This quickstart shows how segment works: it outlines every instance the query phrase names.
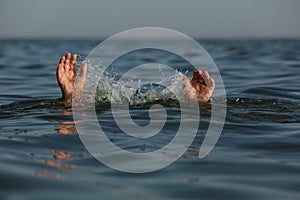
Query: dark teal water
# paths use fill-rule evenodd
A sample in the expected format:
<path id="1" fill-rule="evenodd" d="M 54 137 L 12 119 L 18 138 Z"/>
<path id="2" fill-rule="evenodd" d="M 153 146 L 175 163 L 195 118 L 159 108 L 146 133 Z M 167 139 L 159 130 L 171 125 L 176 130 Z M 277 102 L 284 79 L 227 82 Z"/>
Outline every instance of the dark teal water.
<path id="1" fill-rule="evenodd" d="M 72 110 L 60 99 L 60 90 L 56 81 L 55 71 L 59 57 L 69 51 L 79 54 L 81 61 L 100 41 L 82 40 L 77 41 L 49 40 L 45 41 L 39 40 L 26 41 L 22 40 L 2 40 L 0 46 L 0 199 L 151 199 L 296 199 L 300 198 L 300 161 L 299 157 L 300 143 L 300 40 L 218 40 L 200 41 L 215 61 L 221 73 L 226 88 L 228 103 L 226 122 L 221 137 L 209 156 L 203 159 L 198 159 L 198 152 L 209 121 L 210 105 L 202 106 L 201 123 L 196 139 L 184 156 L 171 165 L 159 171 L 146 174 L 130 174 L 118 172 L 100 163 L 87 152 L 77 134 L 72 116 Z M 112 134 L 114 142 L 127 150 L 147 152 L 167 143 L 172 135 L 176 121 L 176 102 L 164 103 L 170 115 L 166 136 L 148 143 L 132 142 L 119 133 L 113 122 L 109 107 L 102 105 L 97 106 L 98 118 L 102 120 L 107 131 Z M 142 123 L 148 120 L 143 118 L 150 105 L 136 106 L 131 113 Z M 130 64 L 129 60 L 143 59 L 147 61 L 147 57 L 133 57 L 125 61 L 124 65 Z M 167 63 L 181 65 L 180 61 L 166 58 Z M 156 51 L 148 57 L 158 56 Z"/>

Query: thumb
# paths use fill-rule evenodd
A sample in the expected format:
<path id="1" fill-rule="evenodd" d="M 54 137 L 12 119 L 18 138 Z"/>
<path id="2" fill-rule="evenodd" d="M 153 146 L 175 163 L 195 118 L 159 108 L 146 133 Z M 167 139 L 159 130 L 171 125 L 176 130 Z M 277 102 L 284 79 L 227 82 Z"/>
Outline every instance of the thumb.
<path id="1" fill-rule="evenodd" d="M 187 99 L 192 100 L 197 100 L 196 96 L 195 95 L 194 90 L 192 86 L 189 78 L 185 75 L 183 75 L 184 88 L 184 92 L 187 98 Z"/>
<path id="2" fill-rule="evenodd" d="M 79 75 L 82 80 L 86 80 L 86 75 L 87 67 L 87 63 L 83 63 L 81 66 L 80 73 L 80 75 Z"/>
<path id="3" fill-rule="evenodd" d="M 189 77 L 188 77 L 185 75 L 183 75 L 183 79 L 185 87 L 192 87 Z"/>

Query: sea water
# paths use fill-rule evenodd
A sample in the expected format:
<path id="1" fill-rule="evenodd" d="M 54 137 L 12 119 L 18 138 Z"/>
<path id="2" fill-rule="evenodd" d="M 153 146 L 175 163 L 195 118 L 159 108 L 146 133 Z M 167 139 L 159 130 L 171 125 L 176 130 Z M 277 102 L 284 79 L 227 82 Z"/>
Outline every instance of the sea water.
<path id="1" fill-rule="evenodd" d="M 138 175 L 119 172 L 100 163 L 87 151 L 79 138 L 73 117 L 72 108 L 60 99 L 60 90 L 57 84 L 55 72 L 59 58 L 68 51 L 79 55 L 79 64 L 100 41 L 84 40 L 0 40 L 0 155 L 0 199 L 125 199 L 299 199 L 300 162 L 299 158 L 300 142 L 300 91 L 299 87 L 300 63 L 300 40 L 267 40 L 257 39 L 255 40 L 198 40 L 213 58 L 219 69 L 225 84 L 227 99 L 227 109 L 225 125 L 222 134 L 212 152 L 203 159 L 199 159 L 198 153 L 210 122 L 211 110 L 211 103 L 200 105 L 201 113 L 199 130 L 193 143 L 181 158 L 169 166 L 156 172 Z M 101 86 L 97 94 L 98 102 L 96 106 L 97 117 L 102 127 L 108 134 L 110 140 L 120 147 L 129 151 L 140 153 L 154 151 L 169 143 L 178 129 L 180 110 L 178 103 L 173 97 L 150 87 L 133 89 L 138 92 L 137 98 L 129 99 L 131 116 L 137 124 L 144 126 L 149 123 L 149 108 L 154 103 L 162 104 L 168 115 L 164 132 L 147 140 L 139 140 L 128 136 L 120 131 L 113 119 L 109 103 L 110 91 L 113 86 L 110 81 L 106 86 Z M 162 61 L 165 65 L 179 66 L 179 72 L 192 77 L 192 72 L 187 64 L 173 55 L 167 55 L 159 51 L 140 51 L 116 62 L 110 71 L 114 80 L 118 80 L 118 73 L 113 70 L 150 62 Z M 180 79 L 175 77 L 163 79 L 177 84 L 179 91 Z M 188 50 L 185 55 L 189 57 L 200 56 Z M 178 45 L 176 40 L 171 45 Z M 144 72 L 151 78 L 151 73 Z"/>

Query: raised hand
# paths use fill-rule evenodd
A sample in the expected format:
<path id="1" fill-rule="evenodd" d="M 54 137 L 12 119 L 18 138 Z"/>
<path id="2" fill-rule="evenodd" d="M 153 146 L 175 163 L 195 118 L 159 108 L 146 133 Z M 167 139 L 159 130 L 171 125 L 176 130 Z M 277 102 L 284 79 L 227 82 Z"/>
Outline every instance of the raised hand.
<path id="1" fill-rule="evenodd" d="M 80 75 L 76 76 L 76 60 L 77 56 L 75 53 L 72 57 L 70 53 L 67 53 L 66 56 L 62 56 L 59 62 L 57 69 L 57 77 L 58 83 L 61 89 L 63 98 L 66 100 L 68 100 L 72 98 L 73 93 L 77 93 L 81 91 L 84 87 L 86 83 L 86 76 L 87 64 L 82 64 L 80 71 Z M 77 77 L 77 82 L 76 86 L 77 86 L 75 89 L 75 81 Z"/>
<path id="2" fill-rule="evenodd" d="M 211 97 L 215 87 L 215 83 L 213 79 L 212 79 L 207 71 L 202 72 L 201 70 L 197 71 L 196 69 L 193 74 L 192 83 L 191 83 L 189 78 L 188 77 L 184 75 L 183 77 L 185 86 L 184 91 L 188 99 L 193 101 L 197 101 L 201 103 L 205 103 L 209 101 Z"/>

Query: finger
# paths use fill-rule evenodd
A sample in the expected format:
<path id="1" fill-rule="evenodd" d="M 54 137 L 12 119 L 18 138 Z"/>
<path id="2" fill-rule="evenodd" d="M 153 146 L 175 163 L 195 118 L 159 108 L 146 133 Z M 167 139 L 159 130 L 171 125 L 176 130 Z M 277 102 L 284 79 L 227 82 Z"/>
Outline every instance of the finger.
<path id="1" fill-rule="evenodd" d="M 65 56 L 62 56 L 59 62 L 57 69 L 57 73 L 62 72 L 64 69 Z"/>
<path id="2" fill-rule="evenodd" d="M 66 55 L 66 60 L 70 60 L 71 56 L 71 53 L 69 51 Z"/>
<path id="3" fill-rule="evenodd" d="M 210 76 L 209 81 L 209 90 L 213 91 L 215 87 L 215 82 Z"/>
<path id="4" fill-rule="evenodd" d="M 77 57 L 77 54 L 73 54 L 72 59 L 72 61 L 76 61 Z"/>
<path id="5" fill-rule="evenodd" d="M 208 84 L 209 86 L 209 81 L 210 77 L 209 73 L 206 71 L 204 71 L 203 76 L 204 80 L 207 86 Z"/>
<path id="6" fill-rule="evenodd" d="M 203 77 L 202 75 L 203 80 L 203 84 L 207 86 L 209 86 L 210 83 L 209 82 L 210 76 L 208 72 L 208 71 L 205 70 L 203 73 Z"/>
<path id="7" fill-rule="evenodd" d="M 211 76 L 209 75 L 208 71 L 205 70 L 204 73 L 204 77 L 208 78 L 209 77 Z"/>
<path id="8" fill-rule="evenodd" d="M 183 80 L 186 87 L 191 87 L 191 85 L 189 77 L 188 77 L 185 75 L 183 75 Z"/>
<path id="9" fill-rule="evenodd" d="M 197 79 L 202 75 L 202 71 L 200 70 L 194 70 L 193 74 L 193 78 Z"/>
<path id="10" fill-rule="evenodd" d="M 56 70 L 57 76 L 61 76 L 62 73 L 63 75 L 64 69 L 64 64 L 65 58 L 66 57 L 62 56 L 58 64 L 57 71 Z"/>
<path id="11" fill-rule="evenodd" d="M 86 75 L 87 67 L 87 63 L 83 63 L 80 70 L 80 77 L 84 82 L 86 79 Z"/>
<path id="12" fill-rule="evenodd" d="M 193 87 L 192 87 L 189 77 L 188 77 L 185 75 L 183 75 L 184 87 L 184 92 L 186 96 L 189 100 L 196 100 L 196 98 Z"/>
<path id="13" fill-rule="evenodd" d="M 76 73 L 76 60 L 77 56 L 75 53 L 72 57 L 71 62 L 71 66 L 70 67 L 73 71 L 74 69 Z"/>
<path id="14" fill-rule="evenodd" d="M 205 78 L 205 79 L 207 83 L 209 90 L 213 90 L 215 86 L 215 83 L 213 79 L 212 79 L 207 71 L 204 72 Z"/>
<path id="15" fill-rule="evenodd" d="M 61 56 L 61 58 L 59 62 L 59 64 L 63 64 L 65 61 L 65 56 Z"/>
<path id="16" fill-rule="evenodd" d="M 70 60 L 68 59 L 66 59 L 64 64 L 64 68 L 65 70 L 69 70 L 70 68 Z"/>

